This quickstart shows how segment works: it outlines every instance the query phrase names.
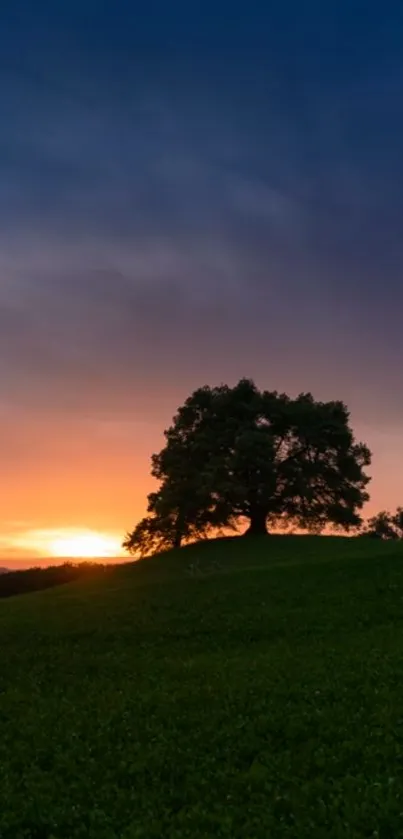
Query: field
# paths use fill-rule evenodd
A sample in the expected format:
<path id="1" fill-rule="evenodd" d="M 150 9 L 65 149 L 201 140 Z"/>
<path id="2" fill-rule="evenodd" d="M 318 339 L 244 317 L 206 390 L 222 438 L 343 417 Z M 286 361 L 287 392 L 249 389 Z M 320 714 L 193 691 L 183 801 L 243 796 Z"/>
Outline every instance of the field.
<path id="1" fill-rule="evenodd" d="M 211 839 L 217 837 L 252 839 L 403 838 L 403 548 L 369 540 L 271 536 L 270 540 L 220 540 L 105 572 L 99 579 L 86 579 L 43 592 L 0 601 L 0 839 Z"/>

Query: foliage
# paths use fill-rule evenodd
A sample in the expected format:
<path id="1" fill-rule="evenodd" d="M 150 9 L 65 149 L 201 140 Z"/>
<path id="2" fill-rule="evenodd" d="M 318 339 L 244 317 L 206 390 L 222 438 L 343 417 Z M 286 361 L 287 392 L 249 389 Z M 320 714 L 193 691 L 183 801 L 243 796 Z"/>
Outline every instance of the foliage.
<path id="1" fill-rule="evenodd" d="M 122 545 L 128 552 L 134 555 L 138 553 L 142 556 L 148 556 L 175 546 L 175 519 L 171 516 L 166 517 L 149 515 L 144 518 L 138 523 L 133 531 L 127 534 Z"/>
<path id="2" fill-rule="evenodd" d="M 347 530 L 361 524 L 360 512 L 368 496 L 366 489 L 369 479 L 365 472 L 371 458 L 368 448 L 354 439 L 346 406 L 340 401 L 316 402 L 310 394 L 302 394 L 295 399 L 276 392 L 260 391 L 252 381 L 243 378 L 236 386 L 202 387 L 195 391 L 179 409 L 170 428 L 165 432 L 166 446 L 152 457 L 152 475 L 161 482 L 158 492 L 150 495 L 148 501 L 148 516 L 126 539 L 125 546 L 134 551 L 149 553 L 148 547 L 156 543 L 158 533 L 164 545 L 179 546 L 182 540 L 198 537 L 216 528 L 233 527 L 241 521 L 249 522 L 249 533 L 265 533 L 267 522 L 274 524 L 285 521 L 306 529 L 320 532 L 328 523 Z"/>
<path id="3" fill-rule="evenodd" d="M 130 554 L 144 557 L 176 547 L 180 547 L 183 542 L 205 538 L 214 528 L 214 516 L 212 510 L 195 504 L 195 495 L 184 494 L 182 503 L 174 498 L 175 488 L 170 492 L 167 481 L 162 492 L 149 494 L 148 506 L 149 514 L 138 523 L 132 532 L 127 533 L 122 545 Z M 220 522 L 216 516 L 215 532 L 220 532 Z"/>
<path id="4" fill-rule="evenodd" d="M 403 554 L 401 544 L 340 538 L 272 536 L 269 549 L 264 540 L 233 539 L 205 542 L 165 556 L 114 568 L 110 575 L 80 580 L 71 585 L 0 603 L 0 839 L 211 839 L 264 839 L 329 839 L 401 836 L 401 795 L 403 738 L 401 700 Z"/>
<path id="5" fill-rule="evenodd" d="M 83 577 L 93 577 L 105 572 L 107 568 L 102 564 L 88 561 L 80 563 L 67 562 L 57 566 L 39 567 L 30 568 L 25 570 L 9 571 L 0 575 L 0 598 L 37 591 L 68 583 Z"/>
<path id="6" fill-rule="evenodd" d="M 403 539 L 403 508 L 398 507 L 394 514 L 387 511 L 382 511 L 376 515 L 369 519 L 364 534 L 372 537 L 387 540 L 398 540 Z"/>

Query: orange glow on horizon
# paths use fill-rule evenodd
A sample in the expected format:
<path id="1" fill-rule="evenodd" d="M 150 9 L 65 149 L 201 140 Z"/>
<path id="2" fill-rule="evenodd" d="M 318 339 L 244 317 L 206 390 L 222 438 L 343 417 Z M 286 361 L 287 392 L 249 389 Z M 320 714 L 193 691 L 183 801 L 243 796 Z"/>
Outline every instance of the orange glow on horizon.
<path id="1" fill-rule="evenodd" d="M 54 557 L 61 558 L 65 557 L 85 559 L 106 558 L 112 558 L 120 553 L 121 546 L 119 542 L 116 538 L 96 532 L 79 532 L 77 533 L 61 535 L 50 541 L 49 546 L 49 554 Z"/>
<path id="2" fill-rule="evenodd" d="M 146 513 L 147 494 L 157 488 L 156 482 L 150 475 L 150 455 L 163 446 L 162 431 L 187 392 L 183 394 L 173 393 L 170 404 L 159 407 L 147 422 L 141 418 L 126 425 L 111 421 L 100 422 L 77 418 L 22 414 L 22 418 L 9 425 L 7 431 L 10 440 L 23 447 L 24 457 L 10 457 L 5 474 L 0 527 L 0 566 L 14 567 L 48 564 L 50 560 L 97 558 L 122 561 L 131 559 L 120 546 L 126 534 Z M 401 502 L 403 455 L 400 428 L 388 427 L 377 429 L 352 421 L 357 439 L 366 440 L 373 452 L 372 482 L 369 487 L 371 499 L 363 511 L 365 518 L 384 508 L 393 509 Z"/>
<path id="3" fill-rule="evenodd" d="M 23 536 L 13 540 L 14 548 L 27 552 L 32 552 L 39 557 L 63 559 L 93 559 L 118 558 L 123 556 L 123 551 L 121 545 L 122 540 L 117 534 L 103 533 L 99 531 L 66 527 L 66 528 L 34 530 L 27 531 Z"/>

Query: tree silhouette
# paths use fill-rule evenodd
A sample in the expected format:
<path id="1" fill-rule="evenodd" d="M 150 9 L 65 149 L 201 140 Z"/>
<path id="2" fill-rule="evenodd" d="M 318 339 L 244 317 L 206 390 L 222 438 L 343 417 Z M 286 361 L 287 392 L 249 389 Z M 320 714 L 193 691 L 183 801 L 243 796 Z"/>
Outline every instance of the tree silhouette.
<path id="1" fill-rule="evenodd" d="M 213 529 L 237 525 L 242 520 L 248 523 L 246 535 L 267 534 L 267 526 L 286 521 L 307 529 L 319 532 L 328 524 L 347 529 L 361 525 L 360 511 L 368 497 L 366 489 L 369 479 L 364 470 L 370 464 L 371 454 L 364 444 L 355 442 L 346 406 L 340 401 L 316 402 L 310 394 L 302 394 L 295 399 L 276 392 L 260 391 L 251 380 L 241 379 L 236 386 L 202 387 L 195 391 L 179 409 L 165 435 L 166 444 L 160 452 L 152 456 L 152 475 L 161 482 L 159 490 L 148 497 L 148 515 L 126 539 L 124 547 L 133 552 L 150 553 L 160 539 L 164 546 L 180 546 L 182 541 L 206 535 Z"/>
<path id="2" fill-rule="evenodd" d="M 385 540 L 399 540 L 403 539 L 403 507 L 398 507 L 393 515 L 387 511 L 382 511 L 368 520 L 366 529 L 363 532 L 363 534 L 374 538 L 379 538 Z"/>

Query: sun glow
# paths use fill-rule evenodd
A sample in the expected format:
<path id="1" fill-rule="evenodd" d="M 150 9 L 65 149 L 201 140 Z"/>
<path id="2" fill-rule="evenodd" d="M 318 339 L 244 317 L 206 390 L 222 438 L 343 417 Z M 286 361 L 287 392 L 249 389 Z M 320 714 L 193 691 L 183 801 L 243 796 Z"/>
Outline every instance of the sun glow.
<path id="1" fill-rule="evenodd" d="M 120 545 L 118 539 L 94 532 L 79 532 L 62 534 L 49 542 L 49 551 L 52 556 L 57 557 L 81 558 L 81 559 L 115 557 L 120 553 Z"/>
<path id="2" fill-rule="evenodd" d="M 20 558 L 26 564 L 31 560 L 42 564 L 52 558 L 59 561 L 70 560 L 110 559 L 118 561 L 123 559 L 126 555 L 122 547 L 122 535 L 115 532 L 104 532 L 87 528 L 71 527 L 59 527 L 57 528 L 27 529 L 21 534 L 12 536 L 7 540 L 3 540 L 3 553 L 10 552 L 13 560 Z"/>
<path id="3" fill-rule="evenodd" d="M 62 559 L 82 559 L 115 558 L 123 557 L 124 553 L 121 544 L 122 539 L 118 534 L 98 531 L 89 529 L 69 527 L 38 529 L 31 529 L 20 535 L 9 540 L 8 545 L 13 550 L 14 556 L 20 548 L 26 557 L 32 552 L 32 556 L 47 558 L 52 557 Z"/>

